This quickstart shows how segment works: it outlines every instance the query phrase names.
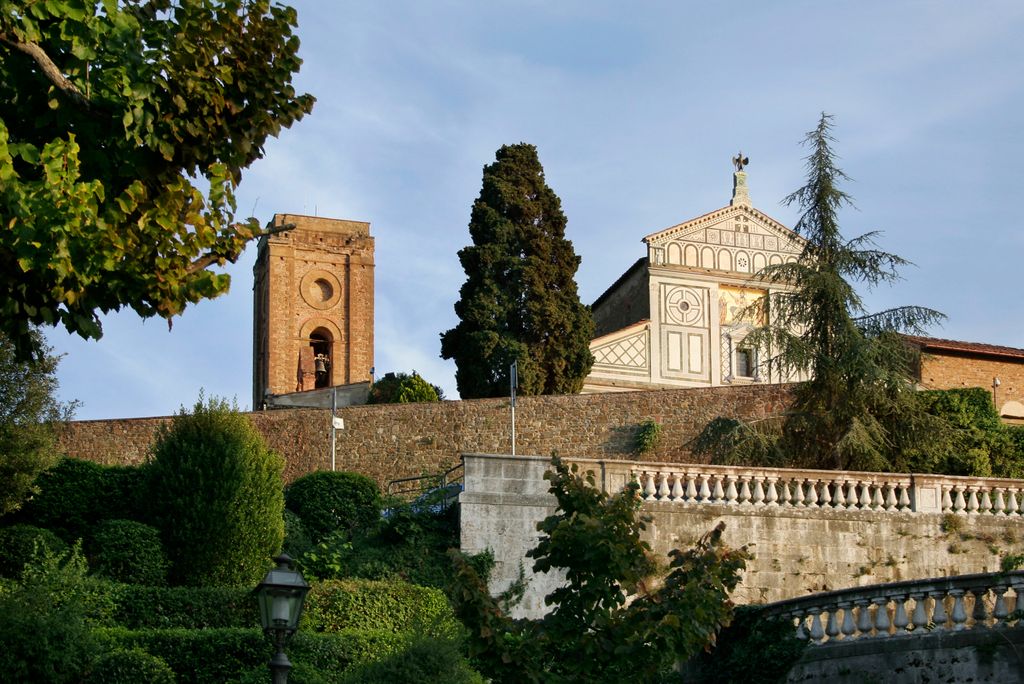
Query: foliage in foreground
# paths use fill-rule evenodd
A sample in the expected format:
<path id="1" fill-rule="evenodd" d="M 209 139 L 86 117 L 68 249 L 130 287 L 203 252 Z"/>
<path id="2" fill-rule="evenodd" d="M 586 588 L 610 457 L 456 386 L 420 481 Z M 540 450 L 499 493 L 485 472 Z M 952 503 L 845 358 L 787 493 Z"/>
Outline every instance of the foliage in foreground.
<path id="1" fill-rule="evenodd" d="M 173 584 L 197 585 L 255 586 L 265 571 L 272 555 L 280 550 L 284 535 L 282 461 L 278 455 L 270 451 L 246 417 L 222 400 L 200 398 L 190 413 L 182 409 L 169 426 L 160 428 L 154 447 L 153 459 L 147 466 L 150 515 L 162 536 L 166 553 L 171 562 L 170 579 Z"/>
<path id="2" fill-rule="evenodd" d="M 748 334 L 745 343 L 755 347 L 784 378 L 797 371 L 809 373 L 811 379 L 796 386 L 792 405 L 780 420 L 753 425 L 726 418 L 711 422 L 697 442 L 696 451 L 710 454 L 716 462 L 740 462 L 825 468 L 871 470 L 908 470 L 907 449 L 944 429 L 943 422 L 928 414 L 915 399 L 910 377 L 915 355 L 897 332 L 919 333 L 945 316 L 935 311 L 913 305 L 869 314 L 854 286 L 858 282 L 870 287 L 898 280 L 898 269 L 909 262 L 876 248 L 874 231 L 848 241 L 839 232 L 839 211 L 852 201 L 838 186 L 847 177 L 835 164 L 831 117 L 823 113 L 816 128 L 806 135 L 808 176 L 806 184 L 786 199 L 804 210 L 794 230 L 807 240 L 796 262 L 770 265 L 758 272 L 754 278 L 779 287 L 752 305 L 758 319 L 769 322 Z"/>
<path id="3" fill-rule="evenodd" d="M 441 335 L 441 357 L 455 360 L 457 385 L 461 398 L 505 396 L 509 389 L 509 366 L 517 360 L 520 390 L 523 395 L 578 393 L 594 361 L 588 347 L 594 328 L 589 310 L 580 301 L 574 276 L 581 261 L 565 236 L 566 220 L 556 193 L 547 185 L 535 146 L 522 143 L 502 146 L 496 153 L 496 161 L 484 168 L 481 193 L 473 205 L 469 227 L 473 244 L 459 251 L 459 258 L 467 277 L 454 308 L 460 323 Z"/>
<path id="4" fill-rule="evenodd" d="M 373 383 L 369 391 L 367 403 L 372 404 L 431 402 L 442 400 L 444 396 L 443 390 L 439 386 L 430 384 L 414 370 L 411 374 L 400 372 L 389 372 Z"/>
<path id="5" fill-rule="evenodd" d="M 556 458 L 547 476 L 559 510 L 537 525 L 542 539 L 530 553 L 536 572 L 564 572 L 566 583 L 546 597 L 550 612 L 540 620 L 514 620 L 491 594 L 471 565 L 456 552 L 451 553 L 456 573 L 452 595 L 456 614 L 469 630 L 469 653 L 482 673 L 497 683 L 654 681 L 679 659 L 687 659 L 714 642 L 717 631 L 729 622 L 733 607 L 727 596 L 735 586 L 749 556 L 745 549 L 731 550 L 722 543 L 723 524 L 704 536 L 692 550 L 671 552 L 670 572 L 658 589 L 647 587 L 656 567 L 648 545 L 639 538 L 646 523 L 637 517 L 640 504 L 635 483 L 612 497 L 596 488 L 592 472 L 585 477 Z M 627 605 L 630 593 L 636 597 Z"/>
<path id="6" fill-rule="evenodd" d="M 0 291 L 0 327 L 24 353 L 37 350 L 29 324 L 59 325 L 88 339 L 101 336 L 99 314 L 130 305 L 142 317 L 157 315 L 169 319 L 189 304 L 227 292 L 229 275 L 212 273 L 208 267 L 234 261 L 247 243 L 261 232 L 255 217 L 235 223 L 235 191 L 244 169 L 263 155 L 264 142 L 311 111 L 313 97 L 296 94 L 291 82 L 300 65 L 295 10 L 266 0 L 213 2 L 202 0 L 151 3 L 67 0 L 40 2 L 0 0 L 0 102 L 11 103 L 0 112 Z"/>
<path id="7" fill-rule="evenodd" d="M 37 359 L 30 361 L 19 360 L 13 340 L 0 331 L 0 517 L 18 509 L 26 498 L 37 491 L 35 481 L 39 474 L 56 463 L 58 458 L 53 423 L 71 419 L 76 404 L 63 404 L 56 399 L 58 384 L 56 374 L 59 357 L 54 355 L 37 330 L 31 330 L 27 336 L 38 351 Z"/>
<path id="8" fill-rule="evenodd" d="M 87 566 L 77 547 L 63 554 L 56 554 L 44 549 L 27 565 L 21 577 L 11 590 L 0 595 L 0 644 L 0 672 L 6 681 L 51 683 L 78 682 L 87 672 L 102 649 L 92 630 L 92 619 L 106 615 L 106 599 L 100 587 L 86 577 Z"/>
<path id="9" fill-rule="evenodd" d="M 779 618 L 767 618 L 762 615 L 763 606 L 738 606 L 732 623 L 721 632 L 713 648 L 700 654 L 688 663 L 686 668 L 688 675 L 684 680 L 693 684 L 730 684 L 734 682 L 756 682 L 760 684 L 781 684 L 786 681 L 787 675 L 803 654 L 809 642 L 797 638 L 790 621 Z"/>

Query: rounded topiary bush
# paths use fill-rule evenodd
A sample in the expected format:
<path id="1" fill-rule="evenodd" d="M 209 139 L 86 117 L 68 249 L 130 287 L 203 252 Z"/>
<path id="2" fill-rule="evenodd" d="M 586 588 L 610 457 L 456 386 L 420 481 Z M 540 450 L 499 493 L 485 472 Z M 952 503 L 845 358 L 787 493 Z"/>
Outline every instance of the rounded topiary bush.
<path id="1" fill-rule="evenodd" d="M 359 473 L 319 471 L 299 478 L 290 485 L 285 494 L 287 507 L 299 516 L 315 543 L 334 532 L 341 529 L 349 531 L 374 524 L 380 518 L 381 498 L 379 488 L 373 480 Z"/>
<path id="2" fill-rule="evenodd" d="M 280 550 L 284 534 L 282 460 L 266 446 L 247 418 L 222 400 L 201 398 L 190 413 L 184 410 L 169 425 L 160 429 L 153 450 L 153 457 L 146 469 L 151 522 L 160 530 L 166 553 L 171 562 L 169 577 L 172 584 L 191 585 L 254 586 L 262 577 L 270 562 L 271 556 Z"/>
<path id="3" fill-rule="evenodd" d="M 160 586 L 166 583 L 168 564 L 157 528 L 131 520 L 109 520 L 98 524 L 91 543 L 90 565 L 96 573 L 119 582 L 152 586 Z"/>
<path id="4" fill-rule="evenodd" d="M 32 560 L 37 553 L 49 551 L 54 554 L 64 553 L 68 546 L 55 534 L 50 530 L 26 524 L 16 524 L 8 527 L 0 528 L 0 576 L 16 579 L 20 576 L 25 564 Z"/>
<path id="5" fill-rule="evenodd" d="M 140 648 L 119 649 L 103 655 L 95 662 L 91 674 L 84 680 L 85 684 L 137 684 L 145 682 L 147 684 L 175 684 L 176 678 L 173 671 L 163 659 L 153 655 Z"/>

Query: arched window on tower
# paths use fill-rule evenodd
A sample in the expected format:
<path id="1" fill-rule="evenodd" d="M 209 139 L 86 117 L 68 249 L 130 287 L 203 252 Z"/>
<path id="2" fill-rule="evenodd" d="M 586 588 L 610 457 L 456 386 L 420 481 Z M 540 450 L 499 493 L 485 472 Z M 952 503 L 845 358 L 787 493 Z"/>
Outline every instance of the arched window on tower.
<path id="1" fill-rule="evenodd" d="M 333 361 L 332 346 L 332 337 L 329 331 L 323 328 L 318 328 L 310 334 L 310 345 L 313 351 L 315 374 L 315 388 L 325 388 L 331 386 L 331 381 Z"/>

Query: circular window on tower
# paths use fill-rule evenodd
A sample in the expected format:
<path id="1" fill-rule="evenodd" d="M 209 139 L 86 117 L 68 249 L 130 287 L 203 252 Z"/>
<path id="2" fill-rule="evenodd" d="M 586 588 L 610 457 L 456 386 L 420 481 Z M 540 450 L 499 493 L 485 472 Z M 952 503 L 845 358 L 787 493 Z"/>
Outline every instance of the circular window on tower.
<path id="1" fill-rule="evenodd" d="M 322 269 L 317 269 L 307 273 L 302 279 L 300 286 L 300 293 L 303 300 L 312 307 L 323 310 L 335 306 L 341 298 L 341 285 L 337 278 L 331 273 Z"/>

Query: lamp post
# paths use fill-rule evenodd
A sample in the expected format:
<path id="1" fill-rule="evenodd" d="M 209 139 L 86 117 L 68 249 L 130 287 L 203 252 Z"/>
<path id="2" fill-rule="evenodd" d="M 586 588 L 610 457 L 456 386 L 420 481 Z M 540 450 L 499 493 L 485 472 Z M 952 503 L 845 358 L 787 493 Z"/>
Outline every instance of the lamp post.
<path id="1" fill-rule="evenodd" d="M 286 684 L 291 665 L 284 651 L 284 646 L 288 639 L 297 631 L 305 598 L 310 588 L 300 573 L 292 568 L 292 560 L 286 553 L 273 558 L 277 566 L 268 572 L 264 579 L 255 589 L 259 605 L 262 627 L 267 634 L 273 637 L 276 651 L 269 663 L 273 684 Z"/>

